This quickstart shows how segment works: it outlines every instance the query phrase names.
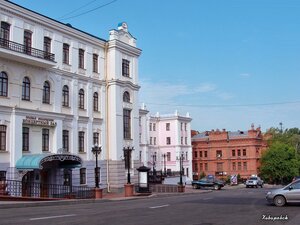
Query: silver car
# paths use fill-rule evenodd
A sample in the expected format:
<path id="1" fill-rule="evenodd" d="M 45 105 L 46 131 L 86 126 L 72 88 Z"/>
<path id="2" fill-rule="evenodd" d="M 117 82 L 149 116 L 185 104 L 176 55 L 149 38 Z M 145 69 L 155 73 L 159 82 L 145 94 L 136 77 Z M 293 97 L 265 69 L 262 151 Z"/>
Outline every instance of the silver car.
<path id="1" fill-rule="evenodd" d="M 297 180 L 282 188 L 270 191 L 267 193 L 266 198 L 269 203 L 274 204 L 277 206 L 283 206 L 287 203 L 300 203 L 300 180 Z"/>
<path id="2" fill-rule="evenodd" d="M 262 189 L 263 187 L 263 180 L 260 179 L 260 177 L 254 176 L 251 177 L 247 180 L 245 184 L 247 189 L 249 187 L 254 187 L 258 188 L 259 185 Z"/>

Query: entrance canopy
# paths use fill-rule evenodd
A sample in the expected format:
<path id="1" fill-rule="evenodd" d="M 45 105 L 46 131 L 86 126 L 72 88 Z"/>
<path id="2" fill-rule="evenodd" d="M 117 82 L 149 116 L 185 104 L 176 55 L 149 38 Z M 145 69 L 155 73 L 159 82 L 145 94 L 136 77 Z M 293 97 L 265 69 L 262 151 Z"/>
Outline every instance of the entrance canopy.
<path id="1" fill-rule="evenodd" d="M 53 168 L 53 167 L 62 168 L 74 168 L 81 167 L 82 161 L 82 160 L 79 156 L 68 154 L 34 154 L 30 155 L 25 155 L 20 158 L 17 162 L 16 164 L 16 168 L 20 170 L 25 169 L 31 169 L 29 170 L 38 169 L 42 169 L 49 166 Z"/>

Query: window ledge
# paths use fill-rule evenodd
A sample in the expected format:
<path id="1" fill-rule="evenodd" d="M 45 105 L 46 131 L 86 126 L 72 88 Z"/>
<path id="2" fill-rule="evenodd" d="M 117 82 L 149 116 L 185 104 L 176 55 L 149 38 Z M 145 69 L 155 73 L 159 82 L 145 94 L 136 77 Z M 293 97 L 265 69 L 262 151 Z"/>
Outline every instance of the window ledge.
<path id="1" fill-rule="evenodd" d="M 10 153 L 6 150 L 0 150 L 0 154 L 3 153 Z"/>

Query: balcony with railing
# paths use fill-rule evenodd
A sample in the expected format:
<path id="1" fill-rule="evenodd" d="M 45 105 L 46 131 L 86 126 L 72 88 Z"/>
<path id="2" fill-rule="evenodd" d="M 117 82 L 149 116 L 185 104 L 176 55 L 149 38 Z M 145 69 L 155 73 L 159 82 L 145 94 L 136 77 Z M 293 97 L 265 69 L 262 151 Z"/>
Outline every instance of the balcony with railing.
<path id="1" fill-rule="evenodd" d="M 1 57 L 20 62 L 24 63 L 41 67 L 48 68 L 52 67 L 56 65 L 55 58 L 55 54 L 48 52 L 44 51 L 11 41 L 6 39 L 0 38 L 0 49 Z"/>

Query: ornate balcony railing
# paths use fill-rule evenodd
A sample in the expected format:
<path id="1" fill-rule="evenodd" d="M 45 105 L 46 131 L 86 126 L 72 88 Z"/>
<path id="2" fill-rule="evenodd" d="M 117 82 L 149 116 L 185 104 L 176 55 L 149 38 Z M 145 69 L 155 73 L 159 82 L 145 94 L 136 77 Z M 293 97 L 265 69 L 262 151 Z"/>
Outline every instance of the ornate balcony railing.
<path id="1" fill-rule="evenodd" d="M 11 50 L 17 52 L 32 56 L 38 58 L 43 59 L 54 62 L 55 60 L 55 54 L 37 49 L 24 45 L 11 41 L 10 41 L 6 39 L 0 38 L 0 47 L 3 48 Z"/>

